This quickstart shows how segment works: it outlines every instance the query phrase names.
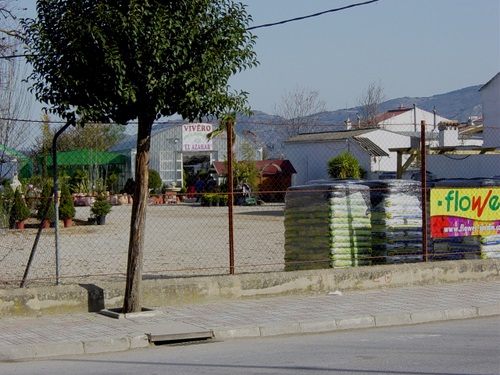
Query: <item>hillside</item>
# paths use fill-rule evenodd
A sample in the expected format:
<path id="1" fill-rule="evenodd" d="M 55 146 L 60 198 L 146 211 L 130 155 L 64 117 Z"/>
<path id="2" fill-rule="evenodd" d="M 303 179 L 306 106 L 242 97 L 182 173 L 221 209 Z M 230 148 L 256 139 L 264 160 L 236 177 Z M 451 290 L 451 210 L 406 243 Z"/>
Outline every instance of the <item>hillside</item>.
<path id="1" fill-rule="evenodd" d="M 461 122 L 466 122 L 470 116 L 482 116 L 482 99 L 478 90 L 483 85 L 477 85 L 442 94 L 438 94 L 428 97 L 404 97 L 387 100 L 380 105 L 380 113 L 403 106 L 410 109 L 414 105 L 429 112 L 436 110 L 437 114 L 451 120 L 457 120 Z M 267 157 L 279 157 L 282 152 L 282 142 L 286 138 L 286 133 L 275 125 L 282 123 L 284 119 L 256 110 L 251 117 L 241 116 L 237 118 L 238 129 L 250 132 L 267 150 Z M 349 118 L 355 123 L 356 115 L 359 111 L 359 107 L 350 108 L 324 112 L 318 115 L 320 123 L 326 126 L 316 127 L 310 131 L 340 130 L 343 123 Z"/>
<path id="2" fill-rule="evenodd" d="M 481 116 L 482 107 L 481 100 L 481 96 L 478 90 L 483 85 L 476 85 L 442 94 L 438 94 L 428 97 L 403 97 L 391 99 L 383 102 L 380 106 L 380 112 L 384 112 L 391 109 L 395 109 L 401 106 L 411 108 L 414 104 L 418 107 L 427 111 L 432 112 L 435 108 L 438 115 L 442 116 L 451 120 L 457 120 L 461 122 L 466 122 L 470 116 Z M 352 107 L 352 108 L 329 111 L 323 113 L 319 116 L 322 124 L 343 124 L 348 117 L 355 121 L 356 115 L 359 111 L 359 107 Z M 279 118 L 261 111 L 255 110 L 254 115 L 250 118 L 243 117 L 238 120 L 246 122 L 250 121 L 256 123 L 273 123 L 280 122 Z"/>

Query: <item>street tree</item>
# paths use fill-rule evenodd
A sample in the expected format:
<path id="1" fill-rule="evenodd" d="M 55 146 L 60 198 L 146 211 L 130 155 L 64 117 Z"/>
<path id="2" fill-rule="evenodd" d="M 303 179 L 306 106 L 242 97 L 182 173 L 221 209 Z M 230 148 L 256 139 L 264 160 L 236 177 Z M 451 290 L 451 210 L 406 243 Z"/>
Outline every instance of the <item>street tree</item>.
<path id="1" fill-rule="evenodd" d="M 69 128 L 59 137 L 57 144 L 57 151 L 68 151 L 78 149 L 88 149 L 98 151 L 106 151 L 124 138 L 125 127 L 123 125 L 115 124 L 91 123 L 84 124 Z"/>
<path id="2" fill-rule="evenodd" d="M 280 117 L 284 120 L 282 129 L 284 131 L 287 138 L 293 137 L 304 131 L 307 126 L 319 124 L 319 115 L 326 110 L 326 102 L 320 99 L 319 91 L 307 89 L 298 85 L 295 88 L 289 91 L 285 91 L 281 98 L 281 101 L 275 104 L 273 114 Z"/>
<path id="3" fill-rule="evenodd" d="M 366 90 L 360 97 L 358 100 L 358 104 L 360 108 L 360 123 L 365 126 L 375 126 L 377 123 L 377 117 L 379 113 L 379 107 L 381 103 L 385 100 L 384 90 L 382 85 L 380 81 L 376 82 L 371 82 L 368 86 Z"/>
<path id="4" fill-rule="evenodd" d="M 68 120 L 76 116 L 85 121 L 125 124 L 136 118 L 138 124 L 135 186 L 130 228 L 126 286 L 123 313 L 141 311 L 141 285 L 147 197 L 151 131 L 154 121 L 160 117 L 178 114 L 191 121 L 224 113 L 247 110 L 247 93 L 232 91 L 228 83 L 230 76 L 257 64 L 254 49 L 255 37 L 246 30 L 251 18 L 243 4 L 233 0 L 183 0 L 171 1 L 149 0 L 38 0 L 37 5 L 37 19 L 26 20 L 24 27 L 29 60 L 33 67 L 33 89 L 38 100 L 47 104 L 48 110 Z"/>

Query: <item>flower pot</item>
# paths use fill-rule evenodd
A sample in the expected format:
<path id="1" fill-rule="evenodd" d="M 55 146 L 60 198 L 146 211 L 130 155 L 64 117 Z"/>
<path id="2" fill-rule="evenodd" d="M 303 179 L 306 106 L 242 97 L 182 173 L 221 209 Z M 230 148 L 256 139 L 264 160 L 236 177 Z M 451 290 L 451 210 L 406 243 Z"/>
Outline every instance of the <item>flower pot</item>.
<path id="1" fill-rule="evenodd" d="M 44 220 L 43 224 L 43 228 L 49 228 L 51 227 L 51 223 L 50 220 Z"/>
<path id="2" fill-rule="evenodd" d="M 65 228 L 73 226 L 73 221 L 70 217 L 69 219 L 63 219 L 63 224 Z"/>
<path id="3" fill-rule="evenodd" d="M 96 219 L 96 224 L 99 225 L 105 225 L 105 222 L 106 216 L 97 216 Z"/>
<path id="4" fill-rule="evenodd" d="M 23 230 L 25 226 L 25 222 L 23 221 L 17 221 L 15 224 L 15 229 Z"/>

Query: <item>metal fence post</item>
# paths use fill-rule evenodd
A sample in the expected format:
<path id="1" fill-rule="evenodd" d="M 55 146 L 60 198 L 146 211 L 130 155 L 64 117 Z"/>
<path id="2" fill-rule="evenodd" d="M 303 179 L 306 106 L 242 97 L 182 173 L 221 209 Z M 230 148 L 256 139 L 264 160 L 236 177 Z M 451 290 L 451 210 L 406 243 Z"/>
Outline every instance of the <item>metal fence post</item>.
<path id="1" fill-rule="evenodd" d="M 422 237 L 423 257 L 423 261 L 426 262 L 428 261 L 427 245 L 427 189 L 426 156 L 426 123 L 423 119 L 421 122 L 421 173 L 421 181 L 422 203 Z"/>

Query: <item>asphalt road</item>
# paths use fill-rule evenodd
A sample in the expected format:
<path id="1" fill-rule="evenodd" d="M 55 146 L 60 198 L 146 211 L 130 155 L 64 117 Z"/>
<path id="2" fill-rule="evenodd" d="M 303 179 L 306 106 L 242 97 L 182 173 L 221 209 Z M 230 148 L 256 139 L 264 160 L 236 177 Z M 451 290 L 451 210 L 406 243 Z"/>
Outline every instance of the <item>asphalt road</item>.
<path id="1" fill-rule="evenodd" d="M 123 353 L 78 357 L 67 357 L 47 360 L 16 363 L 0 363 L 0 373 L 5 375 L 36 374 L 118 374 L 122 375 L 153 374 L 299 374 L 371 375 L 378 374 L 403 375 L 496 375 L 500 373 L 500 317 L 491 317 L 417 325 L 335 332 L 326 334 L 302 335 L 203 342 L 162 346 Z"/>

